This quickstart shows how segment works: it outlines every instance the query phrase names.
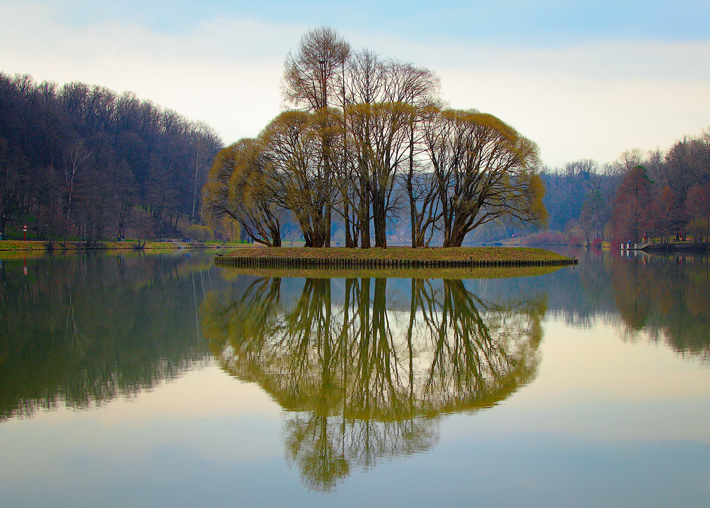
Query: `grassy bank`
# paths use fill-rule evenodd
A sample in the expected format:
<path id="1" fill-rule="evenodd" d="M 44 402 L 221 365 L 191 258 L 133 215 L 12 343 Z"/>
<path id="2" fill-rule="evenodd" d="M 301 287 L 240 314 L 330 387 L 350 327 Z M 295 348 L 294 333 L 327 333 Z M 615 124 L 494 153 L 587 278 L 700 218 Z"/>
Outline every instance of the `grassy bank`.
<path id="1" fill-rule="evenodd" d="M 477 277 L 472 271 L 498 269 L 508 270 L 558 267 L 571 264 L 576 264 L 576 260 L 543 249 L 494 247 L 413 249 L 406 247 L 394 247 L 389 249 L 303 248 L 269 248 L 235 249 L 226 255 L 219 253 L 215 260 L 216 265 L 233 268 L 246 273 L 263 270 L 272 273 L 309 274 L 322 272 L 331 274 L 354 271 L 360 273 L 386 271 L 392 276 L 419 276 L 426 271 L 434 271 L 439 275 L 450 272 L 453 278 Z"/>
<path id="2" fill-rule="evenodd" d="M 80 241 L 55 241 L 52 245 L 54 251 L 120 250 L 135 250 L 137 242 L 129 241 L 111 241 L 88 244 Z M 189 249 L 214 249 L 242 247 L 241 251 L 249 248 L 244 248 L 244 244 L 230 243 L 207 242 L 203 244 L 192 242 L 169 242 L 147 241 L 145 243 L 141 242 L 143 250 L 166 250 Z M 0 240 L 0 252 L 48 252 L 50 243 L 43 241 Z"/>
<path id="3" fill-rule="evenodd" d="M 546 261 L 562 261 L 569 258 L 559 254 L 539 248 L 492 247 L 456 248 L 439 248 L 413 249 L 409 247 L 393 247 L 385 249 L 380 248 L 362 249 L 334 248 L 235 248 L 224 256 L 237 257 L 300 259 L 315 259 L 332 260 L 336 259 L 351 260 L 380 260 L 395 261 L 399 260 L 412 261 L 470 261 L 474 262 L 497 261 L 518 261 L 523 262 Z"/>

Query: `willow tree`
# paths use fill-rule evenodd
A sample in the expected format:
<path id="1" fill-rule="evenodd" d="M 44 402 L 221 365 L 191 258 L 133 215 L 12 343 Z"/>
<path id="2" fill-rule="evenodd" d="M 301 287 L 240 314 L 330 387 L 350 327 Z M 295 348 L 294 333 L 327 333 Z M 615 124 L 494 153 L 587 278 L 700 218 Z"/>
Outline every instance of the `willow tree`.
<path id="1" fill-rule="evenodd" d="M 521 223 L 546 223 L 547 213 L 542 202 L 544 187 L 536 171 L 539 164 L 537 146 L 494 116 L 473 111 L 445 110 L 428 118 L 424 125 L 424 141 L 427 153 L 436 181 L 442 212 L 444 247 L 461 246 L 467 234 L 482 225 L 497 219 L 504 219 Z"/>
<path id="2" fill-rule="evenodd" d="M 243 231 L 255 242 L 271 247 L 281 246 L 281 223 L 285 212 L 279 202 L 277 183 L 273 177 L 273 168 L 264 155 L 263 144 L 257 139 L 243 139 L 220 151 L 216 156 L 203 192 L 205 218 L 212 223 L 228 218 L 239 223 Z"/>
<path id="3" fill-rule="evenodd" d="M 277 211 L 290 210 L 299 222 L 307 246 L 329 246 L 333 209 L 342 215 L 345 225 L 345 238 L 347 247 L 370 247 L 371 227 L 374 223 L 375 247 L 387 247 L 387 222 L 397 217 L 408 200 L 413 247 L 428 245 L 436 229 L 444 232 L 444 246 L 460 246 L 470 230 L 501 217 L 514 222 L 546 222 L 546 212 L 542 203 L 543 185 L 536 173 L 538 162 L 536 145 L 493 116 L 471 111 L 440 110 L 438 78 L 429 70 L 390 59 L 383 60 L 368 49 L 351 55 L 350 46 L 331 28 L 319 28 L 305 33 L 296 52 L 287 56 L 282 83 L 285 101 L 299 110 L 285 112 L 269 125 L 259 138 L 259 155 L 251 157 L 252 164 L 239 164 L 241 176 L 230 179 L 231 194 L 244 200 L 238 215 L 248 218 L 242 227 L 253 230 L 262 241 L 275 230 Z M 248 213 L 248 209 L 261 212 L 261 221 Z M 253 180 L 257 186 L 253 191 L 247 187 Z"/>
<path id="4" fill-rule="evenodd" d="M 307 247 L 323 247 L 328 239 L 327 229 L 329 225 L 328 210 L 334 206 L 337 196 L 336 173 L 330 170 L 328 163 L 338 162 L 339 155 L 335 149 L 342 142 L 342 126 L 339 114 L 330 108 L 314 113 L 299 111 L 287 111 L 278 116 L 264 131 L 261 136 L 264 148 L 264 155 L 272 166 L 272 174 L 278 188 L 281 204 L 292 212 L 300 225 Z"/>
<path id="5" fill-rule="evenodd" d="M 386 240 L 381 237 L 387 217 L 396 207 L 390 205 L 395 182 L 394 176 L 402 175 L 409 200 L 413 229 L 417 223 L 416 209 L 422 206 L 423 189 L 421 185 L 426 178 L 425 174 L 419 172 L 415 160 L 418 155 L 420 133 L 419 124 L 425 111 L 439 102 L 439 81 L 432 71 L 392 59 L 380 59 L 375 52 L 364 50 L 353 55 L 346 70 L 345 99 L 349 106 L 344 114 L 356 146 L 351 181 L 357 189 L 353 194 L 358 201 L 355 209 L 364 248 L 369 246 L 369 223 L 364 223 L 365 211 L 371 207 L 375 226 L 376 246 L 386 246 Z M 388 159 L 388 164 L 362 164 L 362 144 L 372 143 L 371 152 L 383 160 Z M 389 110 L 390 122 L 371 121 L 368 115 L 380 116 Z M 373 168 L 380 174 L 374 175 Z"/>

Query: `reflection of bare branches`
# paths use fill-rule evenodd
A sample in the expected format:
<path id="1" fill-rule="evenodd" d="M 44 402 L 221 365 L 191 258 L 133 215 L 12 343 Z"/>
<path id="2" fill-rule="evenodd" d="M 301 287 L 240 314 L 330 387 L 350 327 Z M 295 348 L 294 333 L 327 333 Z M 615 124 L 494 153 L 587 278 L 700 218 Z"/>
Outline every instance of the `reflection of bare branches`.
<path id="1" fill-rule="evenodd" d="M 231 302 L 224 310 L 214 309 L 208 320 L 228 319 L 231 324 L 238 320 L 240 325 L 212 326 L 228 333 L 211 339 L 226 368 L 237 377 L 256 381 L 293 415 L 286 422 L 287 459 L 298 464 L 307 485 L 320 490 L 330 490 L 348 473 L 353 463 L 367 470 L 381 457 L 409 454 L 432 447 L 438 438 L 437 416 L 444 413 L 488 407 L 510 395 L 534 376 L 538 360 L 536 352 L 541 338 L 540 318 L 544 313 L 544 305 L 513 302 L 502 306 L 487 302 L 468 291 L 461 280 L 412 280 L 409 312 L 388 309 L 386 279 L 346 279 L 342 303 L 334 305 L 330 279 L 306 279 L 300 298 L 286 311 L 272 290 L 263 301 L 257 297 L 270 283 L 268 278 L 252 282 L 238 302 Z"/>
<path id="2" fill-rule="evenodd" d="M 412 292 L 412 311 L 418 307 L 421 314 L 419 333 L 415 333 L 414 319 L 410 319 L 407 337 L 408 343 L 418 342 L 420 350 L 430 351 L 431 357 L 425 369 L 420 368 L 419 395 L 419 411 L 451 411 L 459 408 L 491 405 L 498 397 L 497 393 L 505 396 L 531 378 L 537 363 L 535 351 L 539 343 L 540 333 L 539 321 L 540 309 L 530 310 L 511 302 L 508 308 L 484 301 L 467 291 L 461 280 L 445 280 L 442 297 L 434 294 L 432 286 L 421 281 L 413 281 Z"/>
<path id="3" fill-rule="evenodd" d="M 222 359 L 231 371 L 231 365 L 238 365 L 243 377 L 247 379 L 258 376 L 265 364 L 269 364 L 262 355 L 268 351 L 267 338 L 281 327 L 277 314 L 280 292 L 280 279 L 258 279 L 249 284 L 241 297 L 222 307 L 213 300 L 214 294 L 206 300 L 210 315 L 209 325 L 213 328 L 205 330 L 205 335 L 211 337 L 248 337 L 250 340 L 232 341 L 222 345 L 224 352 Z"/>
<path id="4" fill-rule="evenodd" d="M 414 418 L 393 422 L 382 422 L 374 420 L 345 419 L 341 416 L 324 416 L 311 413 L 297 413 L 286 421 L 286 456 L 289 464 L 298 464 L 305 484 L 311 489 L 321 491 L 331 491 L 349 474 L 352 464 L 366 470 L 374 468 L 379 460 L 409 455 L 430 449 L 439 439 L 438 423 L 436 419 Z"/>
<path id="5" fill-rule="evenodd" d="M 301 469 L 304 480 L 311 489 L 322 491 L 332 491 L 336 485 L 337 481 L 349 475 L 349 465 L 340 446 L 338 440 L 332 438 L 339 433 L 327 427 L 335 425 L 325 416 L 313 415 L 309 418 L 295 417 L 286 423 L 286 444 L 287 458 L 290 463 L 297 462 Z"/>

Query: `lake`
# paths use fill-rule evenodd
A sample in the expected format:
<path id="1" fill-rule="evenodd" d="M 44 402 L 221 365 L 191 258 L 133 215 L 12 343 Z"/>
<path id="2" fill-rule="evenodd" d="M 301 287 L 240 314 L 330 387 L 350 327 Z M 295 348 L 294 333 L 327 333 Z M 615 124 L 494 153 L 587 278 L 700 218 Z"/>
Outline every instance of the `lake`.
<path id="1" fill-rule="evenodd" d="M 710 259 L 705 255 L 652 255 L 578 250 L 579 266 L 492 273 L 493 277 L 451 279 L 353 278 L 285 278 L 214 267 L 212 253 L 182 251 L 169 254 L 117 253 L 0 259 L 0 507 L 360 506 L 520 506 L 633 507 L 706 505 L 710 492 Z"/>

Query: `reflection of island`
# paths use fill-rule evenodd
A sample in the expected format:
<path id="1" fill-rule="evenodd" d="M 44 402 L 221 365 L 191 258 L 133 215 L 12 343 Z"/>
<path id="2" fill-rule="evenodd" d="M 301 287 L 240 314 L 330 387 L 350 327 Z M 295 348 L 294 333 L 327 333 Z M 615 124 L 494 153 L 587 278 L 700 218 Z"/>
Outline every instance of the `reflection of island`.
<path id="1" fill-rule="evenodd" d="M 204 342 L 198 335 L 196 306 L 202 298 L 204 272 L 211 266 L 208 258 L 200 265 L 183 256 L 148 256 L 135 254 L 42 257 L 31 261 L 27 276 L 23 275 L 23 261 L 2 261 L 0 267 L 0 420 L 15 416 L 32 416 L 37 410 L 53 408 L 63 403 L 72 408 L 85 408 L 108 401 L 119 396 L 129 396 L 183 373 L 192 363 L 202 360 L 207 353 Z"/>
<path id="2" fill-rule="evenodd" d="M 255 279 L 240 295 L 208 295 L 202 307 L 203 331 L 214 353 L 228 371 L 240 379 L 257 382 L 289 413 L 285 434 L 287 459 L 298 464 L 305 483 L 316 490 L 332 490 L 354 465 L 366 469 L 374 466 L 379 458 L 406 455 L 431 448 L 438 439 L 438 416 L 445 413 L 479 410 L 503 400 L 534 377 L 538 361 L 537 349 L 541 338 L 540 319 L 546 309 L 538 302 L 510 302 L 504 305 L 484 301 L 466 289 L 463 280 L 411 280 L 408 307 L 388 300 L 387 279 L 346 279 L 342 285 L 330 279 L 305 279 L 300 297 L 293 302 L 281 299 L 282 279 Z"/>

